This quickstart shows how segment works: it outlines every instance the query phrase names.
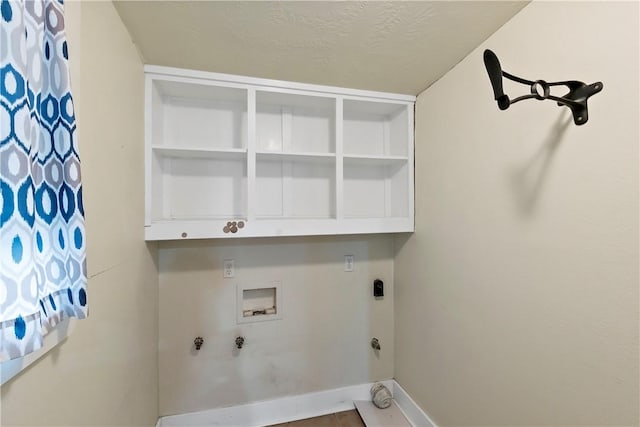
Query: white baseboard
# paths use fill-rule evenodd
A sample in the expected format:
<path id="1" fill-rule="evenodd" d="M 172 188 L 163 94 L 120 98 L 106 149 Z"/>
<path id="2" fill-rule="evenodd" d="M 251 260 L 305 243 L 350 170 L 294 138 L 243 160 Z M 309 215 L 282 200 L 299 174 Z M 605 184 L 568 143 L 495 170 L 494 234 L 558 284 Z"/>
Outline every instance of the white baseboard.
<path id="1" fill-rule="evenodd" d="M 334 413 L 354 409 L 354 400 L 371 400 L 370 391 L 373 382 L 358 385 L 252 403 L 230 407 L 213 409 L 204 411 L 163 417 L 159 419 L 156 427 L 196 427 L 213 426 L 236 427 L 257 427 L 281 423 Z M 393 394 L 398 406 L 413 427 L 437 427 L 429 417 L 411 398 L 395 380 L 381 381 Z"/>
<path id="2" fill-rule="evenodd" d="M 415 402 L 401 386 L 393 379 L 393 396 L 396 403 L 413 427 L 438 427 L 432 420 Z"/>
<path id="3" fill-rule="evenodd" d="M 160 422 L 160 427 L 209 426 L 241 427 L 256 427 L 281 423 L 343 411 L 354 409 L 353 400 L 369 400 L 372 383 L 363 384 L 318 392 L 286 397 L 225 408 L 215 409 L 192 413 L 161 417 Z M 381 381 L 391 390 L 393 390 L 393 380 Z"/>

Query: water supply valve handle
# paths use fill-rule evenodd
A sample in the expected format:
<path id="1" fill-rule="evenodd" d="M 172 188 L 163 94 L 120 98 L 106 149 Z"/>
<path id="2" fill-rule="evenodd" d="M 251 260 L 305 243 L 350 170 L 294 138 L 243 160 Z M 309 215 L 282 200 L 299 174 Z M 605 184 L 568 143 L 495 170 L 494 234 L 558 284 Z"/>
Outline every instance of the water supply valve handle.
<path id="1" fill-rule="evenodd" d="M 375 350 L 381 350 L 381 347 L 378 339 L 374 337 L 371 341 L 371 347 Z"/>
<path id="2" fill-rule="evenodd" d="M 194 339 L 195 350 L 200 350 L 204 342 L 204 339 L 201 337 L 199 336 Z"/>
<path id="3" fill-rule="evenodd" d="M 240 336 L 236 338 L 235 343 L 235 344 L 238 349 L 241 349 L 243 346 L 245 341 L 244 337 Z"/>

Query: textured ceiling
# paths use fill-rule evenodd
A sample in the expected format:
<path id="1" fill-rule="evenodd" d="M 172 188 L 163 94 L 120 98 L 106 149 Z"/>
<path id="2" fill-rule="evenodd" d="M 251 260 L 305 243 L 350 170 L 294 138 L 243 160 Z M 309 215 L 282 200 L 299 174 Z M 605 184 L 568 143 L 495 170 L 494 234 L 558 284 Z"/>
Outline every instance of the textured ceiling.
<path id="1" fill-rule="evenodd" d="M 242 1 L 216 2 L 210 1 L 113 1 L 146 63 L 151 64 L 293 81 L 410 94 L 417 94 L 437 80 L 528 3 L 520 1 L 467 1 L 377 2 L 264 2 Z"/>

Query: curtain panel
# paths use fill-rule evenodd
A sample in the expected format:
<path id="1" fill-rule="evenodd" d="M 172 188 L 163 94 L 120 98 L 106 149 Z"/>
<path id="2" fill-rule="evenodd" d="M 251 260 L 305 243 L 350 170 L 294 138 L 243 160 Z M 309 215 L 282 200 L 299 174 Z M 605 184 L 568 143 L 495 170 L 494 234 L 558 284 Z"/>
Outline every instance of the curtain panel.
<path id="1" fill-rule="evenodd" d="M 86 272 L 86 244 L 80 167 L 75 114 L 70 85 L 63 2 L 54 0 L 0 0 L 0 361 L 21 357 L 41 347 L 43 337 L 59 322 L 67 317 L 87 317 Z"/>

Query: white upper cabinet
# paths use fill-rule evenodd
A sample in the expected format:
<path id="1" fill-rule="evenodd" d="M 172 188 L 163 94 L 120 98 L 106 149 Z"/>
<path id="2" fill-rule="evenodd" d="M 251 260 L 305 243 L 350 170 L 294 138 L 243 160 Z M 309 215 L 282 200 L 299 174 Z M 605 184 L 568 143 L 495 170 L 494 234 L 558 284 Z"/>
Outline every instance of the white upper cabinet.
<path id="1" fill-rule="evenodd" d="M 414 231 L 413 186 L 413 112 L 415 97 L 410 96 L 260 79 L 153 66 L 146 66 L 145 138 L 146 142 L 145 188 L 146 200 L 145 236 L 147 240 L 202 238 L 408 232 Z"/>

